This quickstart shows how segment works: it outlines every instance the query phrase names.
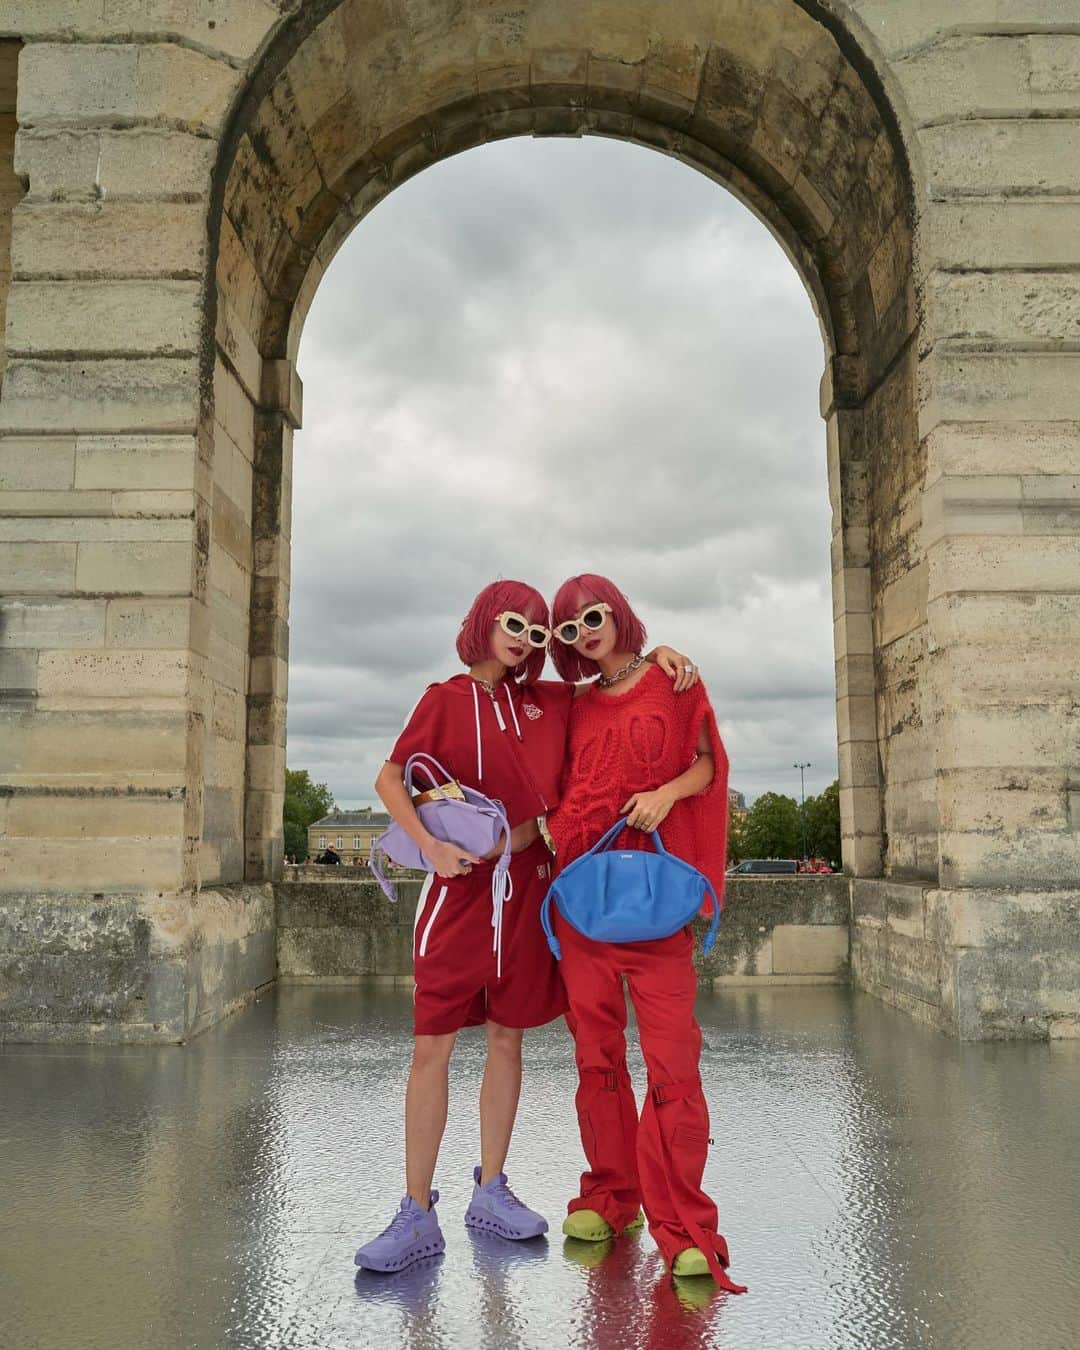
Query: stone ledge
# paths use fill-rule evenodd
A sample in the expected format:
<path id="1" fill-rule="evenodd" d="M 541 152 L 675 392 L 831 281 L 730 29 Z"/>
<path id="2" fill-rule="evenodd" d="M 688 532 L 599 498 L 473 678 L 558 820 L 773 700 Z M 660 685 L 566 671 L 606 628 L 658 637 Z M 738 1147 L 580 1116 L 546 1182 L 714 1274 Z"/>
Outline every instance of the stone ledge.
<path id="1" fill-rule="evenodd" d="M 713 952 L 704 957 L 700 949 L 710 921 L 701 918 L 695 923 L 696 966 L 704 984 L 718 980 L 840 982 L 846 979 L 849 914 L 849 878 L 842 876 L 733 878 L 728 881 L 724 911 Z M 353 979 L 376 977 L 410 980 L 415 906 L 422 882 L 416 877 L 396 882 L 401 898 L 396 908 L 385 899 L 365 867 L 304 868 L 305 878 L 276 883 L 278 979 Z M 780 933 L 782 968 L 777 967 L 773 944 Z M 319 879 L 306 879 L 312 871 Z"/>

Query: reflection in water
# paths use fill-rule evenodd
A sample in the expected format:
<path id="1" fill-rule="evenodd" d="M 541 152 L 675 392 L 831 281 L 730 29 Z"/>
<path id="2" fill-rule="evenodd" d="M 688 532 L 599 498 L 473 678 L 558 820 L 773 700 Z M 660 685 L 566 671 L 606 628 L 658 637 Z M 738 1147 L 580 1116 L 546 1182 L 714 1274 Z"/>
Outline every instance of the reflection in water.
<path id="1" fill-rule="evenodd" d="M 387 1344 L 409 1344 L 436 1347 L 449 1346 L 449 1342 L 439 1330 L 436 1294 L 446 1259 L 444 1253 L 419 1259 L 404 1271 L 392 1276 L 362 1269 L 358 1270 L 354 1278 L 354 1285 L 358 1299 L 364 1303 L 390 1309 L 399 1313 L 397 1339 Z"/>
<path id="2" fill-rule="evenodd" d="M 714 1347 L 967 1347 L 1036 1350 L 1074 1344 L 1080 1309 L 1074 1252 L 1080 1173 L 1074 1165 L 1080 1110 L 1080 1046 L 953 1044 L 866 998 L 839 989 L 748 991 L 702 996 L 703 1070 L 715 1141 L 705 1175 L 748 1295 L 730 1299 L 705 1280 L 673 1280 L 647 1234 L 598 1245 L 563 1240 L 558 1229 L 582 1165 L 573 1107 L 575 1079 L 570 1042 L 561 1023 L 526 1036 L 521 1121 L 507 1168 L 516 1190 L 549 1217 L 550 1238 L 513 1245 L 463 1227 L 478 1150 L 476 1104 L 483 1064 L 482 1034 L 464 1032 L 454 1062 L 449 1133 L 436 1180 L 447 1251 L 393 1277 L 355 1271 L 353 1250 L 390 1220 L 402 1190 L 400 1120 L 409 1045 L 408 990 L 286 988 L 184 1048 L 10 1047 L 0 1052 L 0 1345 L 86 1347 L 372 1347 L 376 1350 L 530 1350 L 558 1346 L 611 1350 Z"/>

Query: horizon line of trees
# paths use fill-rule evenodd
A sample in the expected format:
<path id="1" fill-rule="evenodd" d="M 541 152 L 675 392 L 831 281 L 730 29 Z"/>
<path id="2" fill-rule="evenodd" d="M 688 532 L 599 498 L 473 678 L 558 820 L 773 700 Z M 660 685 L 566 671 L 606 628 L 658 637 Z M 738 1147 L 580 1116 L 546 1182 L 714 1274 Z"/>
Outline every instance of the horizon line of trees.
<path id="1" fill-rule="evenodd" d="M 748 858 L 801 858 L 803 854 L 802 824 L 799 804 L 795 798 L 784 794 L 768 792 L 760 795 L 742 816 L 732 816 L 729 824 L 728 859 L 733 864 Z M 307 830 L 310 825 L 333 809 L 335 802 L 327 783 L 313 783 L 308 769 L 287 770 L 283 816 L 285 854 L 300 860 L 308 856 Z M 807 856 L 825 859 L 836 871 L 841 867 L 839 783 L 835 780 L 821 794 L 805 798 Z"/>
<path id="2" fill-rule="evenodd" d="M 768 792 L 760 795 L 744 815 L 732 817 L 729 825 L 728 846 L 729 862 L 736 863 L 748 858 L 803 858 L 802 819 L 798 800 L 785 794 Z M 806 830 L 806 857 L 823 859 L 838 871 L 841 866 L 841 836 L 838 779 L 819 794 L 805 798 Z"/>

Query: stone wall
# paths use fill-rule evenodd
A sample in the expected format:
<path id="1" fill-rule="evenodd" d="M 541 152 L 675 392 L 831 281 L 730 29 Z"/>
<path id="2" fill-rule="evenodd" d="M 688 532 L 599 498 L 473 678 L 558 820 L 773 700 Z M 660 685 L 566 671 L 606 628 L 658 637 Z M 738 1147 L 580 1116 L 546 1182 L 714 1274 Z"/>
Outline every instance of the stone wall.
<path id="1" fill-rule="evenodd" d="M 827 983 L 849 979 L 849 879 L 840 875 L 798 878 L 732 878 L 728 880 L 724 912 L 714 948 L 706 958 L 701 955 L 701 938 L 708 928 L 707 920 L 696 924 L 698 976 L 717 985 Z M 421 880 L 398 882 L 399 904 L 389 903 L 364 868 L 290 868 L 290 879 L 276 884 L 278 978 L 283 982 L 347 981 L 369 976 L 411 980 L 414 918 Z M 314 879 L 293 879 L 292 872 L 317 873 Z"/>
<path id="2" fill-rule="evenodd" d="M 0 898 L 0 1041 L 183 1042 L 244 1005 L 275 978 L 274 902 L 270 886 L 240 886 L 203 889 L 193 903 L 186 897 L 90 894 L 77 903 L 67 894 L 42 893 Z"/>

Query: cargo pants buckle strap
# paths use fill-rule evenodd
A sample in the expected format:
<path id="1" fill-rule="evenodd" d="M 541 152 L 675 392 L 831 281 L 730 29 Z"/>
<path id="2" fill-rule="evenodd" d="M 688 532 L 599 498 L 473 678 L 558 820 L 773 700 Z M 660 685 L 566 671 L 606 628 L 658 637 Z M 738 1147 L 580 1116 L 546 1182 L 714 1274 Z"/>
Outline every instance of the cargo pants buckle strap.
<path id="1" fill-rule="evenodd" d="M 672 1084 L 652 1084 L 649 1090 L 655 1105 L 662 1105 L 684 1099 L 693 1095 L 701 1090 L 701 1084 L 700 1077 Z"/>
<path id="2" fill-rule="evenodd" d="M 604 1090 L 612 1092 L 618 1091 L 618 1070 L 607 1066 L 584 1066 L 581 1070 L 582 1074 L 589 1073 L 600 1075 L 603 1079 L 603 1086 Z"/>

